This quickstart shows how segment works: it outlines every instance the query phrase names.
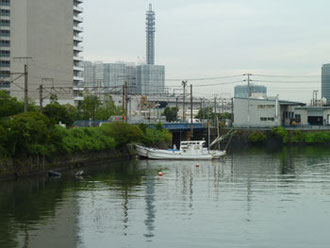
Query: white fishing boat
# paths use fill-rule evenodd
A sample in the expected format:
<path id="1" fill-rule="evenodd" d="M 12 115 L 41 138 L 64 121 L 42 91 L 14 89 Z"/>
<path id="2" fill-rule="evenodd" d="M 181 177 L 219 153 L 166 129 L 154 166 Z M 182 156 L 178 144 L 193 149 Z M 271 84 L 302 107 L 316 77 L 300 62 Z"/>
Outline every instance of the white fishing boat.
<path id="1" fill-rule="evenodd" d="M 136 144 L 135 143 L 135 148 L 137 152 L 140 157 L 147 158 L 147 149 L 151 149 L 153 148 L 149 148 Z"/>
<path id="2" fill-rule="evenodd" d="M 226 153 L 225 151 L 211 150 L 205 147 L 206 143 L 203 139 L 198 141 L 182 141 L 180 145 L 180 150 L 174 149 L 164 150 L 144 147 L 140 145 L 135 146 L 139 156 L 144 157 L 149 159 L 162 160 L 208 160 L 217 159 L 225 155 Z"/>

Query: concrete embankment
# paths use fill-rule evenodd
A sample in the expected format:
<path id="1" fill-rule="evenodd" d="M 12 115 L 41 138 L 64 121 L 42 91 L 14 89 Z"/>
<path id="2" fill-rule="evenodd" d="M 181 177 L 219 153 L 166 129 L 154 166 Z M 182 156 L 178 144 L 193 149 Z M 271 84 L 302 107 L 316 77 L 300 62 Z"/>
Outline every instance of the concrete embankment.
<path id="1" fill-rule="evenodd" d="M 61 171 L 80 168 L 94 164 L 100 162 L 106 162 L 125 160 L 130 159 L 136 156 L 136 153 L 133 145 L 128 145 L 126 149 L 120 150 L 105 151 L 99 152 L 94 152 L 84 153 L 84 152 L 67 155 L 64 156 L 59 154 L 52 157 L 51 158 L 43 156 L 35 157 L 8 159 L 0 161 L 0 181 L 16 179 L 20 177 L 26 177 L 30 176 L 46 174 L 50 170 Z"/>

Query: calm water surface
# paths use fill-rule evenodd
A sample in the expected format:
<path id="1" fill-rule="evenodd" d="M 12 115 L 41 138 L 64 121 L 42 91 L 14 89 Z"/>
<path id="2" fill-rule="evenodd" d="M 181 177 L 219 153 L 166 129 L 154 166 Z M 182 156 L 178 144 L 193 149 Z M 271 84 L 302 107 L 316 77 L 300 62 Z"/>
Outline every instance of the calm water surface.
<path id="1" fill-rule="evenodd" d="M 304 149 L 284 149 L 278 152 L 271 152 L 263 150 L 252 150 L 242 153 L 234 153 L 219 161 L 211 162 L 198 162 L 201 167 L 196 168 L 196 162 L 137 161 L 113 162 L 94 166 L 85 170 L 86 174 L 83 178 L 75 178 L 74 171 L 66 173 L 61 179 L 36 178 L 0 184 L 0 247 L 79 247 L 83 248 L 114 247 L 261 247 L 330 247 L 330 151 L 318 148 L 306 148 Z M 158 177 L 158 171 L 163 171 L 164 177 Z"/>

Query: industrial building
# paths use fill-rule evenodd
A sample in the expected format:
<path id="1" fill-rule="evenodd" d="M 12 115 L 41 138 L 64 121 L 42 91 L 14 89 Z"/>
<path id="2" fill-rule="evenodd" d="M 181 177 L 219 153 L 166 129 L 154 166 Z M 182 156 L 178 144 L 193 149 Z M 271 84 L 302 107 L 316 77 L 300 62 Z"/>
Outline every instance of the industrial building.
<path id="1" fill-rule="evenodd" d="M 233 126 L 236 127 L 248 128 L 252 127 L 257 128 L 266 128 L 278 126 L 287 126 L 291 124 L 295 119 L 295 111 L 296 107 L 301 106 L 305 106 L 305 104 L 303 103 L 287 101 L 282 101 L 277 98 L 279 97 L 270 97 L 266 99 L 244 98 L 234 98 L 233 112 L 234 118 Z"/>
<path id="2" fill-rule="evenodd" d="M 81 16 L 83 9 L 81 6 L 84 0 L 35 0 L 31 1 L 27 0 L 0 0 L 0 89 L 8 91 L 11 95 L 22 99 L 24 95 L 24 72 L 27 76 L 28 85 L 27 90 L 29 99 L 39 99 L 39 87 L 42 83 L 44 87 L 71 87 L 70 93 L 58 94 L 59 101 L 73 103 L 73 99 L 78 100 L 78 92 L 82 89 L 83 77 L 82 73 L 83 69 L 81 53 L 84 49 L 81 45 L 83 28 L 80 24 L 84 21 Z"/>
<path id="3" fill-rule="evenodd" d="M 303 107 L 297 107 L 295 110 L 295 116 L 296 122 L 298 126 L 304 126 L 308 125 L 313 126 L 321 126 L 330 125 L 330 107 L 328 106 L 305 106 Z"/>

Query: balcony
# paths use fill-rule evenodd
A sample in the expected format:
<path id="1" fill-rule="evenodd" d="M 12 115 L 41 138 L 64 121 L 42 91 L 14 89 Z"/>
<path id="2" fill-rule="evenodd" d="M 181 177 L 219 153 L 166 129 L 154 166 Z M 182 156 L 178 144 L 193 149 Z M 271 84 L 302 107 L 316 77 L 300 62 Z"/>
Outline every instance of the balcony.
<path id="1" fill-rule="evenodd" d="M 79 36 L 74 36 L 73 39 L 74 41 L 83 42 L 83 37 Z"/>
<path id="2" fill-rule="evenodd" d="M 83 61 L 83 57 L 81 56 L 74 56 L 73 59 L 75 61 Z"/>
<path id="3" fill-rule="evenodd" d="M 84 77 L 80 76 L 73 76 L 73 80 L 76 81 L 83 81 L 84 79 Z"/>
<path id="4" fill-rule="evenodd" d="M 73 29 L 74 31 L 79 32 L 83 32 L 84 28 L 80 26 L 75 26 L 74 24 Z"/>
<path id="5" fill-rule="evenodd" d="M 84 19 L 82 18 L 84 17 L 77 16 L 73 16 L 73 19 L 75 22 L 82 23 Z"/>
<path id="6" fill-rule="evenodd" d="M 73 50 L 76 51 L 82 52 L 83 51 L 83 47 L 79 46 L 73 46 Z"/>
<path id="7" fill-rule="evenodd" d="M 79 6 L 75 5 L 74 4 L 73 9 L 75 12 L 82 13 L 83 12 L 83 8 Z"/>
<path id="8" fill-rule="evenodd" d="M 84 68 L 83 67 L 75 66 L 73 68 L 74 71 L 79 71 L 83 72 L 84 70 Z"/>

